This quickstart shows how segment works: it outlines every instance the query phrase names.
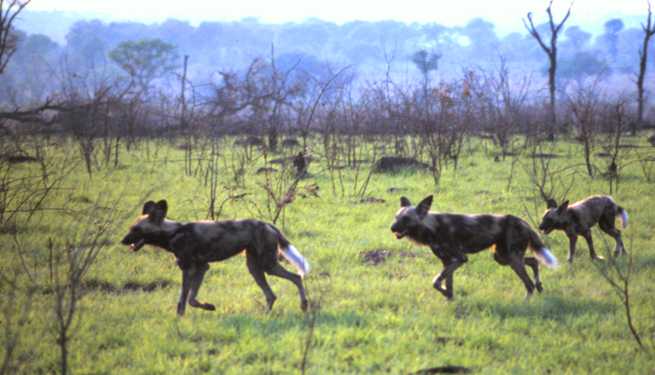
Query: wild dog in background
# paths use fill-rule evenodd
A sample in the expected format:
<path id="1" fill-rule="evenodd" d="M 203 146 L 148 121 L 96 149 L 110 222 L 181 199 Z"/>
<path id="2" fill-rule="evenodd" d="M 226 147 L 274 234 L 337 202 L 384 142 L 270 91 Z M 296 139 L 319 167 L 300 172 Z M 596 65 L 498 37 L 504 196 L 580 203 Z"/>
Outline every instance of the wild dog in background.
<path id="1" fill-rule="evenodd" d="M 604 259 L 597 255 L 594 248 L 591 233 L 591 229 L 597 222 L 601 230 L 613 237 L 616 241 L 615 256 L 622 254 L 625 250 L 621 237 L 621 233 L 615 226 L 615 218 L 620 215 L 623 229 L 628 226 L 628 212 L 617 204 L 611 196 L 595 195 L 569 205 L 568 199 L 558 206 L 555 200 L 551 199 L 547 201 L 547 209 L 540 224 L 539 229 L 547 235 L 555 229 L 564 231 L 569 239 L 569 245 L 568 263 L 572 262 L 575 254 L 577 237 L 582 234 L 588 245 L 591 259 Z"/>
<path id="2" fill-rule="evenodd" d="M 414 208 L 406 197 L 399 198 L 401 207 L 396 214 L 391 229 L 399 240 L 405 237 L 420 245 L 429 246 L 433 253 L 443 262 L 444 270 L 433 280 L 433 286 L 449 300 L 453 297 L 453 272 L 468 260 L 466 254 L 476 253 L 495 245 L 494 258 L 500 265 L 509 265 L 523 282 L 527 291 L 526 299 L 531 296 L 535 287 L 540 293 L 543 289 L 539 276 L 539 261 L 550 267 L 557 266 L 557 260 L 544 245 L 539 236 L 526 222 L 519 218 L 511 215 L 468 215 L 445 213 L 433 213 L 429 212 L 433 200 L 433 196 L 428 196 Z M 534 271 L 535 284 L 531 279 L 525 269 L 526 264 Z M 524 257 L 528 245 L 537 257 Z M 442 286 L 444 278 L 446 282 L 445 290 Z"/>
<path id="3" fill-rule="evenodd" d="M 199 302 L 196 298 L 204 276 L 209 267 L 208 263 L 227 259 L 245 250 L 248 270 L 265 295 L 268 309 L 272 308 L 276 297 L 266 280 L 265 273 L 286 279 L 294 283 L 299 290 L 301 309 L 306 312 L 308 305 L 301 277 L 309 272 L 309 264 L 276 227 L 271 224 L 256 220 L 220 221 L 201 221 L 182 223 L 166 219 L 168 204 L 164 199 L 156 203 L 150 200 L 144 204 L 142 214 L 123 239 L 121 244 L 128 245 L 133 251 L 137 251 L 146 244 L 157 246 L 171 252 L 176 256 L 178 265 L 182 271 L 182 286 L 176 313 L 181 316 L 184 314 L 187 301 L 193 307 L 214 311 L 215 307 L 211 304 Z M 287 271 L 277 262 L 279 252 L 296 267 L 301 276 Z"/>

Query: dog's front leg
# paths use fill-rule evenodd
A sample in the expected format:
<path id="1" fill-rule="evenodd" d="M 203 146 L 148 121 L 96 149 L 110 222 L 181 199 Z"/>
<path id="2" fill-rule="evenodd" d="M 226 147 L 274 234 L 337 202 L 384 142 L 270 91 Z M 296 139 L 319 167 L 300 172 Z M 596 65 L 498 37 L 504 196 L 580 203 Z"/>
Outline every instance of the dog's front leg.
<path id="1" fill-rule="evenodd" d="M 583 237 L 584 237 L 587 243 L 589 250 L 591 259 L 594 260 L 601 260 L 605 259 L 601 256 L 597 256 L 594 246 L 592 237 L 591 232 L 592 231 L 588 230 L 583 233 Z"/>
<path id="2" fill-rule="evenodd" d="M 446 255 L 441 247 L 433 244 L 430 247 L 435 256 L 442 262 L 443 268 L 441 272 L 433 279 L 433 287 L 442 294 L 446 294 L 446 289 L 443 289 L 441 285 L 443 279 L 445 275 L 444 274 L 446 269 L 451 262 L 451 258 Z"/>
<path id="3" fill-rule="evenodd" d="M 567 260 L 568 260 L 569 264 L 572 264 L 575 254 L 577 239 L 577 234 L 569 234 L 567 233 L 569 240 L 569 252 Z"/>
<path id="4" fill-rule="evenodd" d="M 215 311 L 215 306 L 209 303 L 203 303 L 198 301 L 197 298 L 198 292 L 203 280 L 204 275 L 209 268 L 209 265 L 205 263 L 196 265 L 195 269 L 195 273 L 190 277 L 190 288 L 188 300 L 190 306 L 210 311 Z"/>
<path id="5" fill-rule="evenodd" d="M 191 277 L 194 270 L 190 268 L 183 268 L 182 271 L 182 285 L 179 299 L 177 307 L 177 312 L 178 316 L 183 316 L 185 312 L 186 305 L 190 287 L 191 281 Z"/>
<path id="6" fill-rule="evenodd" d="M 438 291 L 443 294 L 446 298 L 451 299 L 453 298 L 453 274 L 455 270 L 461 266 L 464 262 L 456 258 L 443 258 L 442 261 L 444 265 L 444 268 L 440 274 L 433 280 L 433 287 Z M 443 279 L 446 279 L 446 287 L 445 289 L 441 286 Z"/>

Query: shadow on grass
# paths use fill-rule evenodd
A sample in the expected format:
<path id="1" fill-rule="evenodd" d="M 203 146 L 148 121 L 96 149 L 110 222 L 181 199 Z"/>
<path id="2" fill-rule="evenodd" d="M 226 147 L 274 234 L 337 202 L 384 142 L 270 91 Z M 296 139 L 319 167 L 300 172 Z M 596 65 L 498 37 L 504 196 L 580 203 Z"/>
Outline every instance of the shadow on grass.
<path id="1" fill-rule="evenodd" d="M 241 314 L 227 315 L 221 318 L 221 324 L 227 326 L 236 328 L 238 330 L 242 329 L 249 330 L 254 329 L 268 334 L 272 334 L 300 328 L 301 329 L 305 328 L 307 316 L 301 313 L 292 313 L 276 314 L 274 312 L 268 315 L 252 314 Z M 363 328 L 367 327 L 368 323 L 363 316 L 352 311 L 335 313 L 329 312 L 322 312 L 317 316 L 316 325 L 317 328 L 324 327 L 337 328 L 350 327 Z"/>
<path id="2" fill-rule="evenodd" d="M 563 321 L 571 317 L 582 316 L 588 314 L 596 314 L 605 315 L 614 311 L 616 306 L 611 303 L 598 301 L 587 299 L 577 299 L 573 297 L 549 296 L 542 296 L 534 295 L 532 301 L 528 302 L 514 303 L 508 303 L 500 301 L 486 301 L 478 303 L 480 310 L 485 310 L 504 319 L 519 317 L 527 317 L 559 321 Z"/>
<path id="3" fill-rule="evenodd" d="M 634 258 L 634 267 L 635 271 L 641 271 L 645 269 L 651 269 L 649 270 L 655 269 L 655 257 L 651 256 L 635 255 Z"/>

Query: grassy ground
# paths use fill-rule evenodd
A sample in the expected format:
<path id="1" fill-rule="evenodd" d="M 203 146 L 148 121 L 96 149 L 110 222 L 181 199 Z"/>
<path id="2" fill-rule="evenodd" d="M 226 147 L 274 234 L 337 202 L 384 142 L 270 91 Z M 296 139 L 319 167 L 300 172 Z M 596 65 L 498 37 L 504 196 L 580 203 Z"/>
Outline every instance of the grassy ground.
<path id="1" fill-rule="evenodd" d="M 628 330 L 622 303 L 589 259 L 585 242 L 580 240 L 574 265 L 543 271 L 544 292 L 525 303 L 522 283 L 508 267 L 497 266 L 488 252 L 479 253 L 455 274 L 455 301 L 448 302 L 430 286 L 432 278 L 440 271 L 440 264 L 428 249 L 395 239 L 388 229 L 402 194 L 416 202 L 428 194 L 435 194 L 434 211 L 511 213 L 527 219 L 535 227 L 545 206 L 536 197 L 525 170 L 531 161 L 526 156 L 513 164 L 511 158 L 496 163 L 480 144 L 468 145 L 458 169 L 447 168 L 437 189 L 429 173 L 373 174 L 366 195 L 383 199 L 383 203 L 363 203 L 352 194 L 355 171 L 342 169 L 343 193 L 339 182 L 333 194 L 330 174 L 321 160 L 310 164 L 311 178 L 301 181 L 300 186 L 318 183 L 321 197 L 298 197 L 285 211 L 278 225 L 311 263 L 312 271 L 305 280 L 314 307 L 315 326 L 300 310 L 296 289 L 288 281 L 268 277 L 279 299 L 271 313 L 265 313 L 264 297 L 248 273 L 242 255 L 212 266 L 200 291 L 201 300 L 216 304 L 215 313 L 188 308 L 186 317 L 176 318 L 175 307 L 181 277 L 171 254 L 148 246 L 136 254 L 117 243 L 139 212 L 144 198 L 169 200 L 169 215 L 178 221 L 206 218 L 208 189 L 198 177 L 184 176 L 183 152 L 170 145 L 151 143 L 123 156 L 120 168 L 98 171 L 89 179 L 81 165 L 63 183 L 66 188 L 47 201 L 50 207 L 72 202 L 83 208 L 99 198 L 105 203 L 120 196 L 119 217 L 111 234 L 113 241 L 101 251 L 86 279 L 87 292 L 82 299 L 71 345 L 70 366 L 77 374 L 186 374 L 205 373 L 250 374 L 300 372 L 306 340 L 312 338 L 305 364 L 308 373 L 406 373 L 437 366 L 454 365 L 469 367 L 477 373 L 626 373 L 643 374 L 655 372 L 655 354 L 639 350 Z M 629 163 L 622 171 L 623 179 L 613 197 L 630 212 L 631 226 L 623 233 L 635 259 L 630 291 L 635 319 L 645 341 L 652 349 L 655 318 L 653 228 L 655 221 L 655 186 L 645 180 L 638 163 Z M 16 355 L 22 373 L 49 373 L 58 371 L 58 355 L 53 328 L 52 293 L 37 292 L 27 324 L 22 330 Z M 49 238 L 74 238 L 72 217 L 52 212 L 40 215 L 31 228 L 19 228 L 19 236 L 34 257 L 43 260 L 42 244 Z M 554 151 L 561 157 L 552 160 L 557 170 L 574 164 L 580 173 L 563 175 L 566 181 L 576 178 L 569 196 L 572 201 L 592 194 L 609 192 L 607 180 L 585 176 L 579 146 L 561 142 Z M 249 193 L 248 200 L 226 203 L 222 218 L 256 217 L 266 196 L 254 171 L 264 163 L 259 158 L 246 171 L 245 186 L 231 191 Z M 568 242 L 562 232 L 554 232 L 545 241 L 564 264 Z M 5 254 L 12 254 L 12 238 L 6 233 L 0 239 Z M 226 186 L 232 177 L 221 161 L 219 181 Z M 606 235 L 594 231 L 597 246 L 604 252 Z M 13 254 L 3 260 L 3 267 L 16 266 L 17 259 Z M 358 178 L 360 184 L 370 165 L 365 165 Z M 378 262 L 371 261 L 369 253 L 376 252 Z M 228 193 L 219 189 L 220 201 Z M 43 267 L 36 274 L 45 275 Z"/>

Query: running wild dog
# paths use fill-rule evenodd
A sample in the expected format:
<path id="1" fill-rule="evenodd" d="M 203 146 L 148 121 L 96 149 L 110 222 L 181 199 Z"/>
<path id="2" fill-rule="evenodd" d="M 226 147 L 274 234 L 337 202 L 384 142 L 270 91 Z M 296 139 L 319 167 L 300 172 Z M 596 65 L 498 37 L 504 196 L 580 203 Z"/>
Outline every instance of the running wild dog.
<path id="1" fill-rule="evenodd" d="M 539 229 L 547 235 L 555 229 L 564 231 L 569 239 L 569 246 L 568 263 L 572 262 L 575 254 L 577 237 L 582 234 L 588 245 L 591 259 L 604 259 L 595 253 L 591 233 L 591 229 L 597 222 L 601 230 L 613 237 L 616 241 L 615 256 L 622 254 L 625 250 L 621 237 L 621 233 L 615 226 L 615 218 L 620 215 L 623 229 L 628 226 L 628 212 L 617 204 L 612 197 L 596 195 L 574 203 L 570 205 L 568 199 L 558 206 L 555 200 L 551 199 L 547 201 L 547 209 L 540 224 Z"/>
<path id="2" fill-rule="evenodd" d="M 216 309 L 212 304 L 199 302 L 196 298 L 204 276 L 209 267 L 208 262 L 221 261 L 245 251 L 248 270 L 265 295 L 268 309 L 272 308 L 276 297 L 266 280 L 265 273 L 286 279 L 294 283 L 299 290 L 301 310 L 307 311 L 308 303 L 301 277 L 309 272 L 309 264 L 279 230 L 271 224 L 256 220 L 222 221 L 201 221 L 182 223 L 166 219 L 168 205 L 164 199 L 156 203 L 150 200 L 144 204 L 142 214 L 123 239 L 121 244 L 128 245 L 132 251 L 137 251 L 146 244 L 153 245 L 173 253 L 182 272 L 182 286 L 176 313 L 182 317 L 185 311 L 187 300 L 190 306 L 212 311 Z M 278 251 L 298 269 L 299 275 L 289 272 L 278 263 Z"/>
<path id="3" fill-rule="evenodd" d="M 539 236 L 524 220 L 511 215 L 470 215 L 429 212 L 434 197 L 428 196 L 414 208 L 406 197 L 399 198 L 401 207 L 396 214 L 391 229 L 399 240 L 406 237 L 419 245 L 428 246 L 443 264 L 444 269 L 433 281 L 434 288 L 450 300 L 453 296 L 453 273 L 468 260 L 466 254 L 473 254 L 495 245 L 494 258 L 500 265 L 509 265 L 523 282 L 527 291 L 526 299 L 531 296 L 535 287 L 540 293 L 543 289 L 539 276 L 539 261 L 549 267 L 557 267 L 557 260 L 544 245 Z M 535 284 L 531 279 L 525 269 L 526 264 L 534 271 Z M 537 257 L 524 257 L 528 245 Z M 446 287 L 441 286 L 445 279 Z"/>

